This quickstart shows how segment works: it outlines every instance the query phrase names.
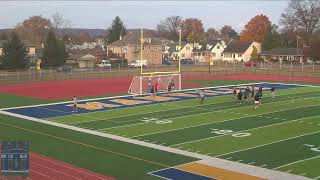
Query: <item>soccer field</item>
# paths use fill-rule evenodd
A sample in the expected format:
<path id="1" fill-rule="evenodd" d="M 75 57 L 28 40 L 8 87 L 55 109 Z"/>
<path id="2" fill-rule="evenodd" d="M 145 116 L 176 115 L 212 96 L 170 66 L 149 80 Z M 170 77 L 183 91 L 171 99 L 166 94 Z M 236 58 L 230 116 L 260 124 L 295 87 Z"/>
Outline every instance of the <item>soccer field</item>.
<path id="1" fill-rule="evenodd" d="M 267 83 L 255 84 L 264 88 L 263 101 L 259 109 L 254 109 L 253 101 L 237 104 L 231 95 L 233 86 L 207 88 L 206 93 L 207 97 L 204 104 L 200 104 L 193 89 L 167 95 L 161 95 L 154 101 L 148 96 L 134 98 L 125 96 L 82 101 L 79 105 L 79 113 L 72 113 L 70 102 L 28 107 L 3 109 L 4 112 L 12 113 L 26 117 L 36 118 L 45 121 L 60 123 L 93 131 L 119 136 L 130 139 L 180 150 L 197 154 L 226 160 L 263 168 L 286 172 L 314 179 L 320 179 L 320 173 L 318 169 L 320 165 L 320 103 L 320 87 L 280 84 L 273 84 L 276 88 L 276 97 L 272 98 L 269 91 L 271 84 Z M 193 171 L 182 165 L 184 167 L 176 167 L 173 173 L 171 168 L 159 171 L 151 174 L 170 179 L 170 176 L 180 170 L 195 175 L 199 178 L 218 178 L 217 176 Z M 239 85 L 238 88 L 245 88 L 247 85 Z"/>

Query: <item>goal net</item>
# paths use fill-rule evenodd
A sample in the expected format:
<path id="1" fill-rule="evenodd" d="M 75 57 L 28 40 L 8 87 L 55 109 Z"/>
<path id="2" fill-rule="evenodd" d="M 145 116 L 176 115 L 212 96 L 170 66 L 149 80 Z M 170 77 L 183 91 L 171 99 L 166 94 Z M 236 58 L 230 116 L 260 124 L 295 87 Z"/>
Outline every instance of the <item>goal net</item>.
<path id="1" fill-rule="evenodd" d="M 150 93 L 150 88 L 156 84 L 158 84 L 158 92 L 168 92 L 168 87 L 169 83 L 173 82 L 174 83 L 174 87 L 172 87 L 172 91 L 180 91 L 181 89 L 181 74 L 168 74 L 164 75 L 157 75 L 139 76 L 135 76 L 132 81 L 128 91 L 129 94 L 135 95 L 139 95 L 143 94 Z"/>

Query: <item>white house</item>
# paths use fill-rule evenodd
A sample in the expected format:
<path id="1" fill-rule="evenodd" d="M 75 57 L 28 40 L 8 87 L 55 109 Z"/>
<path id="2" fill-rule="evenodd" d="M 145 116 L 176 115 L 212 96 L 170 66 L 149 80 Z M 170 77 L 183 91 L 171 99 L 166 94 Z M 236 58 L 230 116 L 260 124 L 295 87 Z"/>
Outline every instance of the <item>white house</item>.
<path id="1" fill-rule="evenodd" d="M 257 53 L 260 53 L 261 51 L 261 43 L 256 42 L 242 41 L 233 41 L 224 49 L 223 54 L 223 60 L 226 61 L 235 61 L 233 60 L 240 61 L 245 61 L 243 62 L 249 61 L 253 50 L 255 48 L 257 49 Z"/>
<path id="2" fill-rule="evenodd" d="M 221 60 L 222 58 L 223 52 L 226 46 L 225 45 L 224 41 L 217 40 L 213 40 L 215 41 L 212 41 L 205 43 L 199 45 L 193 49 L 193 56 L 196 61 L 201 62 L 207 62 L 213 60 Z"/>

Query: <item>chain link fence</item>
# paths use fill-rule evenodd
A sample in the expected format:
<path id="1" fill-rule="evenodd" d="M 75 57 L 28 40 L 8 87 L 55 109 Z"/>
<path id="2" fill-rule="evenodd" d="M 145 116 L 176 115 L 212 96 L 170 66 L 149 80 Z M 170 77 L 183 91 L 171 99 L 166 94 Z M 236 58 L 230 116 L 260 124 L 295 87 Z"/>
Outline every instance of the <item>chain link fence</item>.
<path id="1" fill-rule="evenodd" d="M 312 63 L 313 64 L 289 63 L 272 63 L 258 62 L 254 63 L 236 62 L 217 61 L 210 65 L 208 63 L 186 64 L 181 65 L 181 74 L 186 78 L 193 76 L 215 76 L 238 75 L 244 74 L 255 75 L 265 75 L 282 76 L 297 77 L 316 78 L 320 78 L 320 65 Z M 109 78 L 132 77 L 140 74 L 140 68 L 129 68 L 118 66 L 120 67 L 104 68 L 75 68 L 67 70 L 60 70 L 56 68 L 46 68 L 39 70 L 34 69 L 18 70 L 12 70 L 8 71 L 4 70 L 0 70 L 0 84 L 14 83 L 18 82 L 35 81 L 60 80 L 79 79 L 105 78 Z M 163 65 L 156 67 L 151 67 L 161 71 L 169 71 L 176 68 L 172 65 Z"/>

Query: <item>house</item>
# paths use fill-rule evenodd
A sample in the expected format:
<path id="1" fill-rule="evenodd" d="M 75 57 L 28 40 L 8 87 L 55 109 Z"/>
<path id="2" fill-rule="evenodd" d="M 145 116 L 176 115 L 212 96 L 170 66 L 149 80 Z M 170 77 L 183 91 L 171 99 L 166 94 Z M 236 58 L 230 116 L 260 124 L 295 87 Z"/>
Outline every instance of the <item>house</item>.
<path id="1" fill-rule="evenodd" d="M 179 58 L 179 43 L 175 42 L 171 42 L 164 44 L 163 47 L 162 55 L 163 59 L 174 60 L 178 60 Z M 181 46 L 183 47 L 187 44 L 185 43 L 181 43 Z"/>
<path id="2" fill-rule="evenodd" d="M 231 43 L 227 45 L 223 52 L 223 58 L 221 58 L 225 61 L 249 61 L 252 53 L 253 49 L 256 48 L 258 53 L 262 52 L 261 51 L 261 43 L 255 42 L 245 41 L 233 40 L 235 41 L 231 41 Z"/>
<path id="3" fill-rule="evenodd" d="M 198 62 L 208 62 L 212 60 L 221 60 L 222 58 L 223 52 L 226 46 L 224 42 L 225 41 L 216 40 L 212 40 L 214 41 L 209 41 L 205 43 L 200 44 L 196 47 L 193 50 L 193 55 L 194 59 Z"/>
<path id="4" fill-rule="evenodd" d="M 86 54 L 88 55 L 83 56 L 78 59 L 78 63 L 80 68 L 91 68 L 95 67 L 95 66 L 97 59 L 96 57 L 90 54 Z"/>
<path id="5" fill-rule="evenodd" d="M 303 62 L 307 62 L 311 59 L 310 54 L 310 48 L 305 48 L 307 47 L 301 48 L 292 48 L 281 47 L 272 49 L 264 51 L 263 50 L 260 54 L 259 52 L 259 58 L 264 60 L 267 61 L 271 60 L 272 61 L 277 61 L 281 62 L 288 61 L 294 62 L 293 61 L 302 63 Z"/>
<path id="6" fill-rule="evenodd" d="M 28 51 L 28 55 L 35 55 L 36 53 L 36 46 L 33 44 L 27 41 L 24 41 L 23 43 L 25 47 L 26 47 Z M 7 41 L 8 40 L 0 40 L 0 55 L 1 57 L 4 45 Z"/>
<path id="7" fill-rule="evenodd" d="M 107 49 L 121 58 L 127 59 L 127 62 L 130 63 L 136 60 L 137 60 L 141 59 L 141 37 L 140 32 L 128 32 L 125 36 L 118 40 L 108 45 L 107 44 Z M 143 34 L 143 49 L 142 58 L 143 59 L 147 60 L 147 64 L 159 65 L 162 64 L 162 47 L 163 39 L 155 36 L 153 35 L 155 34 L 147 32 Z"/>

